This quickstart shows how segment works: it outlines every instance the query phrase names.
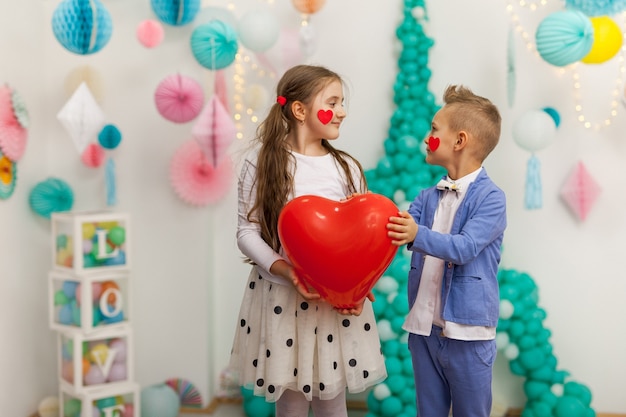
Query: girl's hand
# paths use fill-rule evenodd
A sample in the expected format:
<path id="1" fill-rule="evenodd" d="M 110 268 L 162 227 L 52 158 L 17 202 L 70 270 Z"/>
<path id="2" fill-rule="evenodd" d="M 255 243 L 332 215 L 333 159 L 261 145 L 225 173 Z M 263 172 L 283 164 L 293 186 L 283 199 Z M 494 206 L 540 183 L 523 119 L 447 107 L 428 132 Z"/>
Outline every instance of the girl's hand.
<path id="1" fill-rule="evenodd" d="M 299 294 L 307 300 L 311 301 L 320 299 L 321 296 L 315 290 L 304 285 L 299 278 L 294 268 L 285 261 L 283 260 L 278 260 L 271 265 L 269 272 L 275 275 L 281 276 L 292 283 Z"/>
<path id="2" fill-rule="evenodd" d="M 362 301 L 350 309 L 342 309 L 336 308 L 336 309 L 339 314 L 346 315 L 350 315 L 359 316 L 362 312 L 365 300 L 365 297 Z M 366 295 L 366 298 L 373 302 L 375 301 L 375 297 L 371 291 Z"/>

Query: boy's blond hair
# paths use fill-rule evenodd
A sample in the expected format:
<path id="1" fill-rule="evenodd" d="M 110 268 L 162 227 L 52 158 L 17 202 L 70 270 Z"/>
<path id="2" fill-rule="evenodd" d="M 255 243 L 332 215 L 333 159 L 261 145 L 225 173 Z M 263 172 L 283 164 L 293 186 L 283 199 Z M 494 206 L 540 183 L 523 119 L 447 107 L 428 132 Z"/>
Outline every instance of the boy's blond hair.
<path id="1" fill-rule="evenodd" d="M 500 138 L 501 126 L 501 116 L 496 106 L 489 100 L 475 94 L 468 88 L 461 85 L 451 85 L 446 88 L 443 96 L 443 100 L 446 106 L 450 108 L 454 113 L 448 122 L 451 128 L 456 131 L 464 130 L 475 139 L 477 144 L 475 156 L 482 161 L 487 157 L 496 146 Z"/>

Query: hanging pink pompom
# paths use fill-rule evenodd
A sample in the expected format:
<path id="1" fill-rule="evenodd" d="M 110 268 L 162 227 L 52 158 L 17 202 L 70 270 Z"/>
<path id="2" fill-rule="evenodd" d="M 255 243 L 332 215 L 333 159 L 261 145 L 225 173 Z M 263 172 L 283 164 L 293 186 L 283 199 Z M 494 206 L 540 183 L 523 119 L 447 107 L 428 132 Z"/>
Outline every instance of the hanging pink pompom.
<path id="1" fill-rule="evenodd" d="M 204 101 L 204 94 L 201 85 L 191 77 L 184 76 L 180 74 L 175 74 L 167 77 L 160 82 L 155 92 L 155 102 L 157 109 L 162 116 L 168 120 L 177 123 L 185 123 L 195 118 L 201 112 Z"/>
<path id="2" fill-rule="evenodd" d="M 163 41 L 164 37 L 164 30 L 162 25 L 159 21 L 148 19 L 143 21 L 139 24 L 137 28 L 136 33 L 137 38 L 142 45 L 147 48 L 152 48 L 157 46 Z"/>
<path id="3" fill-rule="evenodd" d="M 85 166 L 92 168 L 96 168 L 100 167 L 103 163 L 105 158 L 105 151 L 100 145 L 95 143 L 91 143 L 86 147 L 81 156 L 81 159 Z"/>
<path id="4" fill-rule="evenodd" d="M 231 183 L 233 172 L 231 159 L 225 157 L 216 168 L 211 164 L 203 153 L 196 141 L 191 140 L 186 142 L 177 150 L 172 159 L 170 167 L 170 180 L 175 192 L 181 199 L 189 204 L 197 206 L 203 206 L 217 201 L 225 195 Z"/>
<path id="5" fill-rule="evenodd" d="M 26 146 L 28 135 L 25 121 L 21 121 L 20 117 L 27 121 L 27 115 L 25 109 L 19 109 L 15 107 L 16 102 L 14 93 L 8 85 L 4 85 L 0 87 L 0 151 L 8 158 L 12 161 L 18 161 L 23 155 Z M 19 116 L 23 113 L 24 116 Z"/>
<path id="6" fill-rule="evenodd" d="M 210 163 L 215 167 L 221 162 L 226 155 L 228 148 L 235 138 L 236 132 L 236 128 L 230 116 L 225 109 L 217 95 L 213 95 L 199 116 L 192 129 L 192 134 Z"/>

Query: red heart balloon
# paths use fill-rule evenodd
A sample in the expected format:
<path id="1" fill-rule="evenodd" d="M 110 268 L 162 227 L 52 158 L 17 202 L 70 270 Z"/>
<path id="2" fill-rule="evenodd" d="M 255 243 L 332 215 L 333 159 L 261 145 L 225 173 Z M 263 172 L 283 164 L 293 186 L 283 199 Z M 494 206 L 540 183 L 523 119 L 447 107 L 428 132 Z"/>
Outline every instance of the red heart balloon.
<path id="1" fill-rule="evenodd" d="M 398 215 L 398 207 L 389 199 L 379 194 L 367 193 L 342 201 L 335 201 L 317 196 L 307 195 L 295 198 L 286 204 L 278 218 L 278 231 L 282 246 L 301 279 L 315 289 L 325 299 L 336 308 L 351 308 L 364 299 L 387 268 L 396 254 L 398 247 L 391 244 L 391 240 L 387 235 L 386 225 L 390 216 Z"/>
<path id="2" fill-rule="evenodd" d="M 318 119 L 324 124 L 328 124 L 332 119 L 333 118 L 333 114 L 332 110 L 328 110 L 324 111 L 325 110 L 319 110 L 317 114 L 318 115 Z"/>

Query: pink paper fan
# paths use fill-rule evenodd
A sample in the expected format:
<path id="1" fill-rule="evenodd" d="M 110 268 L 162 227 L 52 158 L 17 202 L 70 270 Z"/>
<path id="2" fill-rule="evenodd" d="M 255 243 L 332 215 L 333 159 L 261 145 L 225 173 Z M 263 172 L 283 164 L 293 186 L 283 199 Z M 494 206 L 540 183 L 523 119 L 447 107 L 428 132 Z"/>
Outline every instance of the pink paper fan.
<path id="1" fill-rule="evenodd" d="M 147 48 L 152 48 L 157 46 L 163 41 L 164 37 L 164 30 L 162 25 L 159 21 L 148 19 L 143 21 L 139 24 L 137 28 L 136 33 L 137 38 L 142 45 Z"/>
<path id="2" fill-rule="evenodd" d="M 157 109 L 162 116 L 166 119 L 176 123 L 185 123 L 195 118 L 201 112 L 204 101 L 204 94 L 201 85 L 191 77 L 184 76 L 180 74 L 175 74 L 167 77 L 160 82 L 156 89 L 154 98 Z"/>
<path id="3" fill-rule="evenodd" d="M 96 168 L 101 166 L 104 161 L 105 157 L 105 153 L 104 149 L 100 145 L 95 143 L 91 143 L 86 147 L 81 156 L 81 159 L 85 166 L 92 168 Z"/>
<path id="4" fill-rule="evenodd" d="M 597 183 L 589 173 L 582 162 L 578 162 L 563 186 L 561 190 L 561 196 L 570 208 L 577 216 L 580 220 L 584 221 L 600 193 L 601 189 Z"/>
<path id="5" fill-rule="evenodd" d="M 236 134 L 236 128 L 230 116 L 225 109 L 217 95 L 213 95 L 199 116 L 192 129 L 192 134 L 194 138 L 199 144 L 202 151 L 215 168 L 226 155 L 228 148 L 234 139 Z"/>
<path id="6" fill-rule="evenodd" d="M 0 149 L 6 157 L 13 161 L 18 161 L 23 155 L 27 143 L 28 131 L 22 125 L 17 118 L 13 109 L 12 92 L 11 87 L 4 85 L 0 87 Z"/>
<path id="7" fill-rule="evenodd" d="M 203 206 L 217 201 L 225 195 L 231 183 L 233 173 L 231 160 L 225 157 L 216 168 L 209 162 L 196 141 L 191 140 L 184 143 L 175 153 L 170 164 L 170 180 L 175 191 L 182 200 L 192 205 Z"/>

